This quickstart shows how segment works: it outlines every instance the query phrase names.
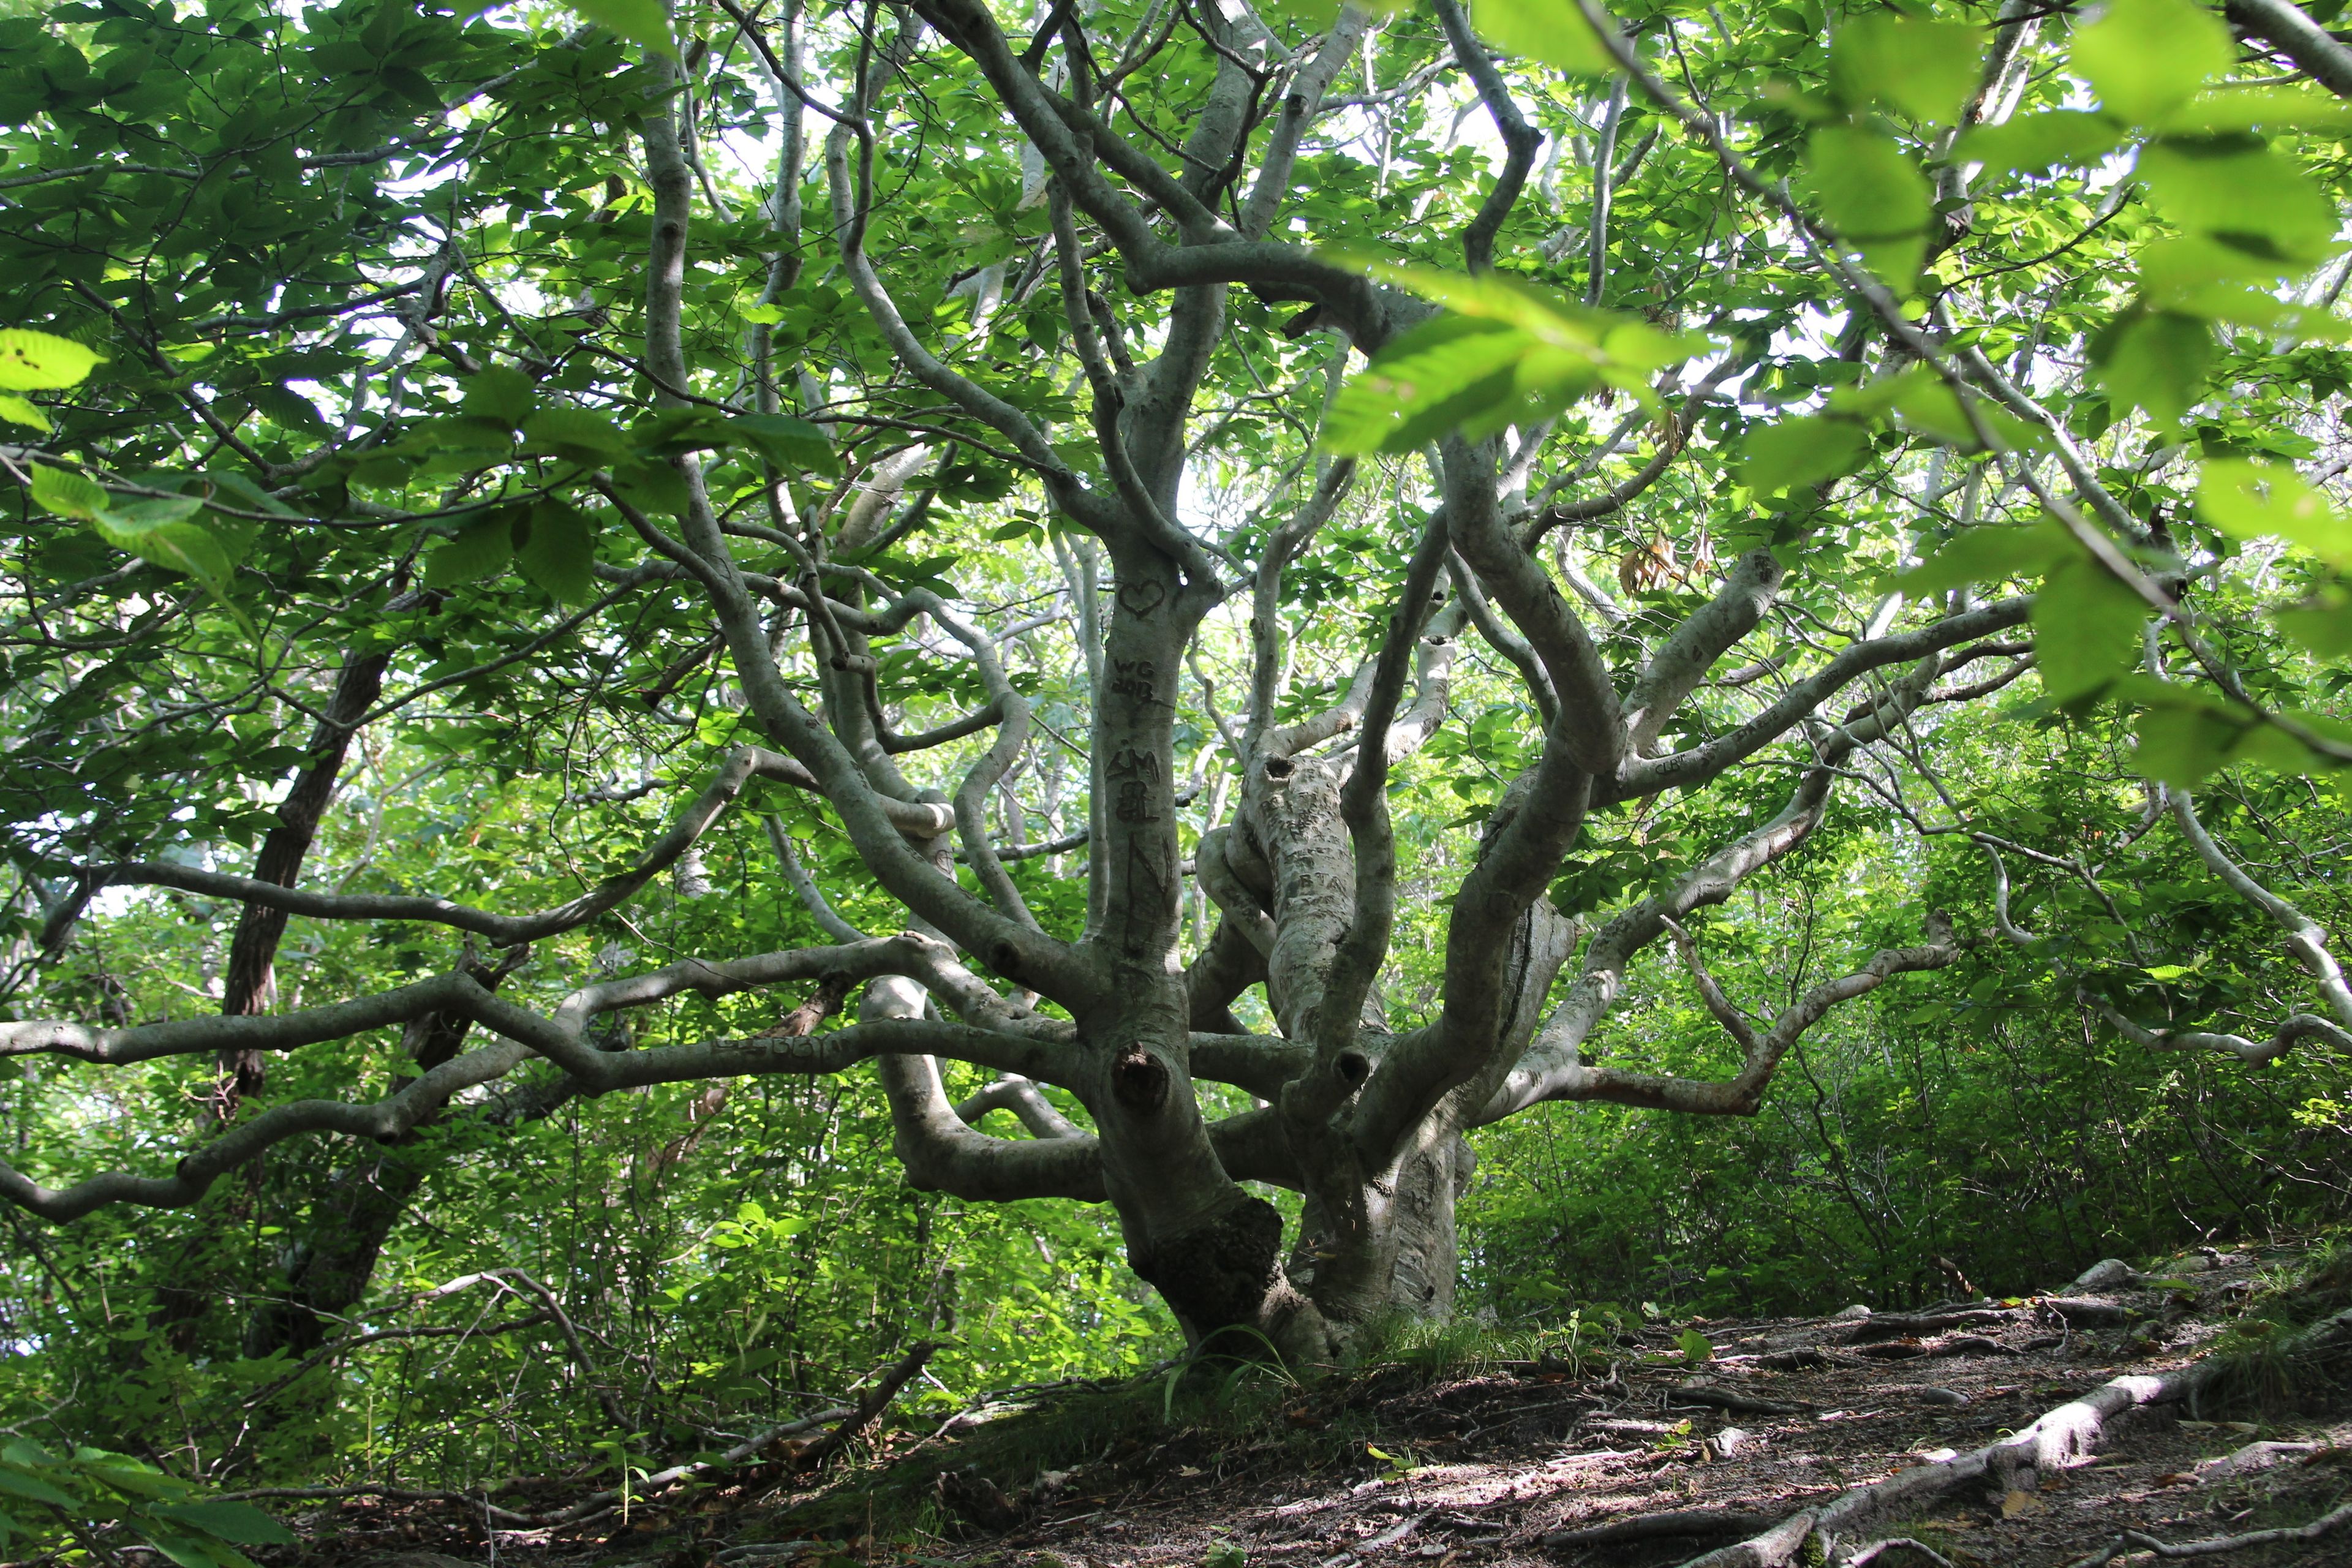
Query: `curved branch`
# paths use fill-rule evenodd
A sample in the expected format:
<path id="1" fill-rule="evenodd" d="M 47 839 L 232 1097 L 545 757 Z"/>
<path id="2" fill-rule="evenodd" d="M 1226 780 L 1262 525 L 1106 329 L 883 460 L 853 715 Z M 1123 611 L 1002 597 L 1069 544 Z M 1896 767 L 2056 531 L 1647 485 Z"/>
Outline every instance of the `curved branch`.
<path id="1" fill-rule="evenodd" d="M 1770 550 L 1759 548 L 1740 556 L 1714 598 L 1690 615 L 1658 649 L 1635 681 L 1624 705 L 1631 748 L 1637 756 L 1653 755 L 1664 726 L 1726 653 L 1754 629 L 1775 599 L 1785 571 Z"/>
<path id="2" fill-rule="evenodd" d="M 54 917 L 43 941 L 54 943 L 95 892 L 110 886 L 164 887 L 202 896 L 225 898 L 320 920 L 420 921 L 446 925 L 486 938 L 500 947 L 536 941 L 576 928 L 625 901 L 694 845 L 756 775 L 823 794 L 814 777 L 791 758 L 749 745 L 728 753 L 712 783 L 679 813 L 672 826 L 627 869 L 606 878 L 587 893 L 556 908 L 527 915 L 503 915 L 430 896 L 324 893 L 246 877 L 164 863 L 136 862 L 77 871 L 83 890 Z M 880 808 L 900 833 L 934 837 L 952 826 L 953 812 L 944 805 L 884 800 Z"/>
<path id="3" fill-rule="evenodd" d="M 1598 798 L 1601 802 L 1629 799 L 1703 783 L 1789 732 L 1846 684 L 1871 669 L 1913 660 L 1995 631 L 2023 624 L 2031 612 L 2032 595 L 2020 595 L 1944 619 L 1909 633 L 1850 644 L 1817 672 L 1798 682 L 1760 712 L 1735 729 L 1703 744 L 1653 760 L 1631 760 L 1612 784 L 1604 782 Z"/>

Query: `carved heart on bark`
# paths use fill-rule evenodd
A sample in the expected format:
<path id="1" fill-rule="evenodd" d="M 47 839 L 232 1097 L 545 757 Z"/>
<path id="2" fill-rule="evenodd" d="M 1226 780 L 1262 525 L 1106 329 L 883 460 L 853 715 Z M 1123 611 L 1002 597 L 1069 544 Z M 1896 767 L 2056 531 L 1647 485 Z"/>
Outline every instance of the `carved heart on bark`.
<path id="1" fill-rule="evenodd" d="M 1147 616 L 1165 601 L 1166 590 L 1162 584 L 1154 580 L 1119 584 L 1116 596 L 1120 607 L 1137 617 Z"/>

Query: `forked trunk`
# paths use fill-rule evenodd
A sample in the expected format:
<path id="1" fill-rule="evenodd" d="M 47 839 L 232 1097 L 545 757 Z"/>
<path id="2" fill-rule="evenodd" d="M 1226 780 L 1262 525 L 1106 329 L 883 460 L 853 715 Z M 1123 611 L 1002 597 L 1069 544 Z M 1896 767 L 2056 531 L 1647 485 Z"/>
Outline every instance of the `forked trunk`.
<path id="1" fill-rule="evenodd" d="M 1475 1168 L 1475 1153 L 1458 1134 L 1408 1160 L 1402 1170 L 1389 1210 L 1396 1248 L 1383 1310 L 1395 1315 L 1436 1321 L 1450 1318 L 1454 1308 L 1459 1258 L 1454 1206 Z M 1301 1289 L 1312 1292 L 1318 1251 L 1330 1228 L 1320 1202 L 1309 1195 L 1303 1207 L 1300 1239 L 1292 1255 L 1289 1275 Z"/>

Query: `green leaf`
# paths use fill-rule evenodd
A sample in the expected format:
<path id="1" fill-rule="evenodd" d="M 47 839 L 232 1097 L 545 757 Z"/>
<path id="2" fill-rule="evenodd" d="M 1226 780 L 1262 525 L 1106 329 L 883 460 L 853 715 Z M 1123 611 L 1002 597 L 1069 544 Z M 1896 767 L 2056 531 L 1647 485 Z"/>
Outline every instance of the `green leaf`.
<path id="1" fill-rule="evenodd" d="M 1513 370 L 1534 344 L 1527 334 L 1495 321 L 1446 313 L 1402 334 L 1343 386 L 1324 423 L 1323 444 L 1334 453 L 1408 452 L 1502 405 L 1513 392 Z"/>
<path id="2" fill-rule="evenodd" d="M 2149 611 L 2137 595 L 2092 560 L 2079 559 L 2055 568 L 2035 597 L 2031 617 L 2035 632 L 2036 666 L 2045 694 L 2062 704 L 2100 690 L 2140 663 L 2142 632 Z"/>
<path id="3" fill-rule="evenodd" d="M 2327 93 L 2280 87 L 2233 88 L 2199 99 L 2171 117 L 2167 127 L 2178 131 L 2213 134 L 2257 130 L 2332 132 L 2352 131 L 2352 105 Z"/>
<path id="4" fill-rule="evenodd" d="M 622 497 L 645 511 L 674 515 L 685 512 L 691 500 L 684 480 L 668 462 L 657 460 L 634 460 L 617 466 L 611 471 L 614 481 Z"/>
<path id="5" fill-rule="evenodd" d="M 1549 417 L 1599 385 L 1616 388 L 1648 405 L 1655 400 L 1648 380 L 1656 369 L 1688 357 L 1706 345 L 1696 334 L 1670 335 L 1622 313 L 1590 309 L 1549 290 L 1491 273 L 1471 276 L 1372 262 L 1367 271 L 1451 309 L 1395 339 L 1342 391 L 1324 426 L 1324 445 L 1334 452 L 1408 451 L 1455 428 L 1475 440 L 1509 425 Z M 1337 252 L 1342 265 L 1361 264 Z"/>
<path id="6" fill-rule="evenodd" d="M 2102 107 L 2122 121 L 2158 126 L 2195 95 L 2209 77 L 2228 69 L 2237 56 L 2229 30 L 2211 11 L 2187 0 L 2110 0 L 2098 20 L 2074 33 L 2069 68 L 2096 89 Z"/>
<path id="7" fill-rule="evenodd" d="M 1979 86 L 1987 37 L 1982 29 L 1961 24 L 1914 19 L 1885 12 L 1873 12 L 1849 20 L 1835 35 L 1831 48 L 1830 77 L 1833 88 L 1846 104 L 1856 109 L 1876 101 L 1927 126 L 1951 125 Z"/>
<path id="8" fill-rule="evenodd" d="M 55 427 L 44 411 L 27 399 L 10 394 L 0 394 L 0 418 L 46 432 L 52 431 Z"/>
<path id="9" fill-rule="evenodd" d="M 1740 481 L 1761 497 L 1778 495 L 1796 486 L 1837 478 L 1857 467 L 1866 454 L 1867 432 L 1859 423 L 1833 416 L 1811 416 L 1785 420 L 1750 431 L 1746 439 L 1746 458 L 1739 469 Z"/>
<path id="10" fill-rule="evenodd" d="M 2161 428 L 2176 429 L 2182 416 L 2198 401 L 2212 362 L 2215 348 L 2211 329 L 2204 321 L 2187 314 L 2133 308 L 2092 342 L 2092 359 L 2101 383 L 2118 405 L 2142 407 Z"/>
<path id="11" fill-rule="evenodd" d="M 2123 143 L 2123 132 L 2105 117 L 2076 110 L 2060 110 L 2020 116 L 2000 124 L 1975 126 L 1958 141 L 1953 155 L 1955 163 L 1980 162 L 1990 177 L 2008 173 L 2037 174 L 2055 164 L 2093 167 Z"/>
<path id="12" fill-rule="evenodd" d="M 2352 563 L 2352 522 L 2337 512 L 2327 498 L 2288 466 L 2238 458 L 2212 458 L 2203 462 L 2197 503 L 2200 516 L 2241 540 L 2277 536 L 2337 567 Z"/>
<path id="13" fill-rule="evenodd" d="M 2302 604 L 2283 607 L 2273 612 L 2273 618 L 2284 635 L 2318 657 L 2328 659 L 2352 658 L 2352 595 L 2347 595 L 2339 588 L 2334 588 Z"/>
<path id="14" fill-rule="evenodd" d="M 274 1545 L 295 1544 L 298 1539 L 283 1523 L 258 1509 L 243 1502 L 228 1500 L 204 1500 L 158 1506 L 150 1512 L 237 1545 Z"/>
<path id="15" fill-rule="evenodd" d="M 497 421 L 509 430 L 522 426 L 531 414 L 537 401 L 535 385 L 525 373 L 509 365 L 491 364 L 467 379 L 461 406 L 464 414 L 481 419 Z"/>
<path id="16" fill-rule="evenodd" d="M 514 558 L 523 575 L 562 604 L 581 604 L 593 597 L 595 581 L 593 572 L 596 527 L 593 518 L 568 503 L 551 498 L 538 502 L 517 531 Z"/>
<path id="17" fill-rule="evenodd" d="M 1840 238 L 1860 252 L 1870 268 L 1899 292 L 1908 292 L 1926 257 L 1927 227 L 1933 215 L 1932 188 L 1917 166 L 1888 136 L 1856 125 L 1825 125 L 1815 130 L 1808 139 L 1804 158 L 1807 180 L 1822 216 Z"/>
<path id="18" fill-rule="evenodd" d="M 1581 12 L 1570 0 L 1473 0 L 1473 17 L 1478 30 L 1511 54 L 1540 60 L 1571 75 L 1602 75 L 1614 73 L 1617 65 Z"/>
<path id="19" fill-rule="evenodd" d="M 1968 452 L 1981 449 L 1981 445 L 1955 390 L 1938 379 L 1926 375 L 1904 388 L 1893 404 L 1909 427 Z M 2030 451 L 2046 447 L 2050 441 L 2049 432 L 1995 405 L 1990 399 L 1979 395 L 1973 400 L 1974 412 L 2000 445 L 2012 451 Z"/>
<path id="20" fill-rule="evenodd" d="M 2142 773 L 2159 782 L 2183 788 L 2194 788 L 2230 760 L 2231 752 L 2245 728 L 2203 704 L 2176 703 L 2145 709 L 2135 721 L 2135 763 Z"/>
<path id="21" fill-rule="evenodd" d="M 749 415 L 734 416 L 730 423 L 782 468 L 804 470 L 833 477 L 841 473 L 839 459 L 824 429 L 807 421 L 782 415 Z"/>
<path id="22" fill-rule="evenodd" d="M 435 549 L 426 558 L 424 584 L 427 588 L 447 588 L 479 582 L 502 572 L 514 557 L 513 539 L 519 521 L 514 510 L 500 509 L 483 521 L 468 526 Z"/>
<path id="23" fill-rule="evenodd" d="M 1711 1342 L 1706 1334 L 1695 1329 L 1685 1328 L 1679 1336 L 1677 1343 L 1686 1364 L 1696 1366 L 1712 1360 L 1715 1354 Z"/>
<path id="24" fill-rule="evenodd" d="M 530 414 L 522 422 L 522 432 L 533 451 L 543 451 L 586 467 L 600 467 L 630 448 L 629 439 L 611 420 L 590 410 L 568 405 L 551 405 Z"/>
<path id="25" fill-rule="evenodd" d="M 224 598 L 235 567 L 226 545 L 212 532 L 200 525 L 183 520 L 202 503 L 194 498 L 186 498 L 193 505 L 185 511 L 157 501 L 103 513 L 94 521 L 99 532 L 110 543 L 164 569 L 189 575 Z"/>
<path id="26" fill-rule="evenodd" d="M 2270 266 L 2273 272 L 2295 270 L 2323 259 L 2330 250 L 2338 224 L 2335 205 L 2311 179 L 2287 161 L 2249 136 L 2165 137 L 2142 150 L 2137 170 L 2155 208 L 2184 230 L 2205 236 Z"/>
<path id="27" fill-rule="evenodd" d="M 2051 523 L 2029 527 L 1981 526 L 1958 533 L 1919 565 L 1895 577 L 1894 585 L 1908 594 L 1932 594 L 1970 584 L 1997 583 L 2012 578 L 2038 578 L 2059 563 L 2079 556 L 2079 549 L 2062 529 Z"/>
<path id="28" fill-rule="evenodd" d="M 48 1481 L 29 1474 L 12 1465 L 0 1464 L 0 1492 L 52 1506 L 70 1508 L 77 1506 L 77 1500 Z"/>
<path id="29" fill-rule="evenodd" d="M 104 357 L 71 340 L 27 329 L 0 329 L 0 392 L 61 390 L 78 386 Z"/>
<path id="30" fill-rule="evenodd" d="M 241 1556 L 226 1547 L 216 1547 L 194 1538 L 160 1531 L 150 1531 L 150 1542 L 168 1559 L 181 1568 L 233 1568 Z"/>
<path id="31" fill-rule="evenodd" d="M 572 6 L 581 16 L 660 55 L 675 57 L 677 52 L 671 35 L 667 7 L 658 0 L 573 0 Z"/>
<path id="32" fill-rule="evenodd" d="M 59 516 L 83 521 L 92 521 L 110 502 L 109 493 L 100 485 L 80 473 L 37 462 L 30 467 L 31 492 L 36 502 Z"/>
<path id="33" fill-rule="evenodd" d="M 316 431 L 324 429 L 328 423 L 313 402 L 281 384 L 269 384 L 256 388 L 250 395 L 255 407 L 273 423 L 289 430 Z"/>

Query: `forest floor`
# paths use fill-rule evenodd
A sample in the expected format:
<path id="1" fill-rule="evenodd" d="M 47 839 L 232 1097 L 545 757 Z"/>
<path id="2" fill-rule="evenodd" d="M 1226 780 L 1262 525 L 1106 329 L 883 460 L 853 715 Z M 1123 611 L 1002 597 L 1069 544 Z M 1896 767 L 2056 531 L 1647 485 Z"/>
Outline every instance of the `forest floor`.
<path id="1" fill-rule="evenodd" d="M 2085 1561 L 2158 1562 L 2152 1548 L 2303 1526 L 2341 1510 L 2340 1527 L 2318 1540 L 2249 1542 L 2227 1551 L 2230 1565 L 2352 1564 L 2352 1366 L 2263 1352 L 2306 1321 L 2352 1303 L 2352 1259 L 2340 1257 L 2314 1275 L 2296 1253 L 2251 1247 L 2187 1254 L 2137 1274 L 2116 1263 L 2049 1297 L 1949 1303 L 1920 1312 L 1651 1326 L 1514 1361 L 1465 1331 L 1355 1372 L 1294 1384 L 1262 1372 L 1065 1392 L 942 1436 L 895 1438 L 875 1464 L 794 1491 L 761 1476 L 563 1531 L 499 1531 L 494 1561 L 519 1568 L 1650 1568 L 1725 1552 L 1793 1515 L 1898 1474 L 1935 1482 L 1838 1547 L 1907 1539 L 1858 1559 L 1894 1568 L 1936 1563 L 2055 1568 Z M 493 1562 L 483 1531 L 425 1510 L 359 1503 L 310 1518 L 300 1567 L 434 1568 Z M 2124 1376 L 2164 1377 L 2219 1352 L 2232 1371 L 2193 1400 L 2148 1406 L 2107 1423 L 2090 1451 L 2038 1470 L 1970 1469 L 1973 1453 Z"/>

